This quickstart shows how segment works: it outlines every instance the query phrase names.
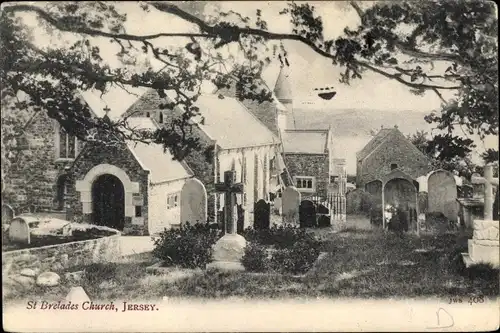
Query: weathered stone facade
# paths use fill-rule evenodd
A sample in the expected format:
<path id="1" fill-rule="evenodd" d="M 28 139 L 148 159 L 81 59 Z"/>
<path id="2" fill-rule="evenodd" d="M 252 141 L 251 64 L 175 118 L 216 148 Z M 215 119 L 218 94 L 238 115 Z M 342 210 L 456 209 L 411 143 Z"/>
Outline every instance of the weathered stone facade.
<path id="1" fill-rule="evenodd" d="M 76 182 L 83 180 L 89 171 L 96 166 L 104 164 L 112 165 L 124 171 L 131 181 L 139 184 L 138 194 L 142 197 L 142 209 L 143 224 L 132 224 L 132 216 L 125 216 L 125 225 L 123 230 L 123 234 L 130 235 L 148 235 L 148 179 L 149 171 L 144 170 L 124 143 L 120 145 L 88 144 L 80 154 L 68 174 L 70 175 L 70 185 L 68 189 L 68 205 L 72 211 L 67 213 L 77 219 L 81 217 L 83 222 L 92 223 L 92 217 L 91 213 L 84 212 L 81 194 L 77 192 Z"/>
<path id="2" fill-rule="evenodd" d="M 380 143 L 374 146 L 366 155 L 357 161 L 357 188 L 364 188 L 365 184 L 377 179 L 381 179 L 385 175 L 389 173 L 395 167 L 400 170 L 409 175 L 415 179 L 430 172 L 432 168 L 427 157 L 421 152 L 395 127 L 382 139 Z"/>
<path id="3" fill-rule="evenodd" d="M 284 160 L 292 179 L 296 176 L 311 176 L 315 177 L 316 184 L 315 188 L 316 188 L 315 192 L 302 193 L 302 197 L 311 195 L 326 196 L 327 194 L 327 190 L 329 182 L 329 163 L 330 163 L 328 154 L 292 154 L 288 153 L 284 156 Z"/>
<path id="4" fill-rule="evenodd" d="M 66 169 L 71 165 L 74 159 L 64 159 L 57 157 L 56 140 L 56 131 L 59 127 L 54 120 L 48 117 L 46 113 L 40 112 L 26 130 L 24 137 L 19 140 L 19 144 L 14 154 L 13 164 L 6 179 L 4 196 L 2 200 L 12 206 L 17 214 L 27 211 L 29 206 L 39 211 L 61 210 L 63 205 L 60 201 L 63 197 L 58 195 L 58 179 L 66 173 Z M 77 141 L 77 153 L 83 148 L 83 144 Z"/>

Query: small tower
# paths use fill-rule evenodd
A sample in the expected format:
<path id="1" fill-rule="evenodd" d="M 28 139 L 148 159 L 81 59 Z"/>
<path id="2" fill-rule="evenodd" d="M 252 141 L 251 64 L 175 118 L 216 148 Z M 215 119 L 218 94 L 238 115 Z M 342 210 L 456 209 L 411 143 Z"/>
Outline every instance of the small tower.
<path id="1" fill-rule="evenodd" d="M 277 113 L 277 124 L 281 132 L 287 129 L 294 129 L 293 120 L 293 99 L 291 86 L 289 80 L 289 67 L 282 65 L 278 76 L 274 90 L 274 94 L 278 100 L 285 108 L 278 108 Z"/>

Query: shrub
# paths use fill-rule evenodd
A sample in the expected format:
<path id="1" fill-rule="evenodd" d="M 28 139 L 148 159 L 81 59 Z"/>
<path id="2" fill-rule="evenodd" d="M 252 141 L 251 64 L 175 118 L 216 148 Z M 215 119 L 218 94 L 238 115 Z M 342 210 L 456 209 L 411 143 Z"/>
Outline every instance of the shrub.
<path id="1" fill-rule="evenodd" d="M 314 239 L 311 235 L 307 233 L 305 229 L 299 228 L 293 225 L 284 224 L 279 226 L 273 225 L 270 229 L 256 230 L 250 227 L 244 230 L 242 234 L 248 242 L 269 246 L 273 246 L 277 248 L 288 248 L 294 245 L 295 243 L 304 239 Z"/>
<path id="2" fill-rule="evenodd" d="M 116 275 L 117 267 L 117 263 L 93 263 L 84 268 L 84 280 L 90 285 L 96 285 L 103 281 L 108 281 L 113 279 Z"/>
<path id="3" fill-rule="evenodd" d="M 244 257 L 242 261 L 245 268 L 251 271 L 261 271 L 269 269 L 282 273 L 302 273 L 310 269 L 320 253 L 320 242 L 315 239 L 311 234 L 307 233 L 305 229 L 301 229 L 291 225 L 284 225 L 280 226 L 275 226 L 266 230 L 256 230 L 248 227 L 244 232 L 244 236 L 249 243 L 246 248 Z M 268 254 L 268 249 L 270 249 L 270 257 Z"/>
<path id="4" fill-rule="evenodd" d="M 194 268 L 199 267 L 203 268 L 211 261 L 212 253 L 212 247 L 221 236 L 221 231 L 213 229 L 208 225 L 199 223 L 194 225 L 187 223 L 182 225 L 177 229 L 164 230 L 154 242 L 155 246 L 153 250 L 153 256 L 162 260 L 165 266 L 177 265 L 186 268 Z"/>
<path id="5" fill-rule="evenodd" d="M 246 270 L 250 271 L 259 272 L 265 271 L 269 266 L 268 254 L 265 247 L 262 245 L 254 243 L 248 243 L 245 249 L 244 255 L 241 261 Z"/>

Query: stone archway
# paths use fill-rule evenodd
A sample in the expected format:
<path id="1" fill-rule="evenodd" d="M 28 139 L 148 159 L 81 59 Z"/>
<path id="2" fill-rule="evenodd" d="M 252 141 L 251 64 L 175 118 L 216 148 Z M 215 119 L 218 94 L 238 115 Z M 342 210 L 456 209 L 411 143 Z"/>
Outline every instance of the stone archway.
<path id="1" fill-rule="evenodd" d="M 105 174 L 97 177 L 92 185 L 92 223 L 113 228 L 120 230 L 123 230 L 125 222 L 125 216 L 124 207 L 125 209 L 124 198 L 125 194 L 122 182 L 115 176 L 109 174 Z"/>
<path id="2" fill-rule="evenodd" d="M 84 179 L 76 181 L 75 186 L 77 192 L 80 192 L 80 201 L 82 205 L 82 213 L 85 215 L 89 215 L 93 213 L 93 205 L 92 188 L 95 181 L 102 175 L 111 175 L 117 178 L 123 186 L 124 217 L 134 217 L 135 209 L 133 203 L 133 193 L 139 193 L 139 182 L 132 182 L 124 170 L 109 164 L 101 164 L 94 167 L 85 175 Z"/>

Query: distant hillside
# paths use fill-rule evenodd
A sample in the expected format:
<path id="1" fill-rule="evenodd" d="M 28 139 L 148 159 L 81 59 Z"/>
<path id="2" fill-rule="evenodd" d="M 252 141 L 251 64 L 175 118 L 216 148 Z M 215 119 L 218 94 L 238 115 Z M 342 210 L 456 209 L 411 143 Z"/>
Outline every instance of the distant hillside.
<path id="1" fill-rule="evenodd" d="M 395 124 L 405 134 L 415 133 L 418 130 L 424 130 L 430 132 L 433 126 L 427 123 L 424 119 L 425 113 L 420 112 L 404 111 L 358 110 L 354 109 L 334 110 L 318 110 L 296 109 L 294 113 L 297 127 L 311 128 L 326 127 L 330 125 L 335 136 L 361 136 L 370 135 L 370 130 L 379 130 L 381 126 L 388 127 L 393 127 Z"/>

